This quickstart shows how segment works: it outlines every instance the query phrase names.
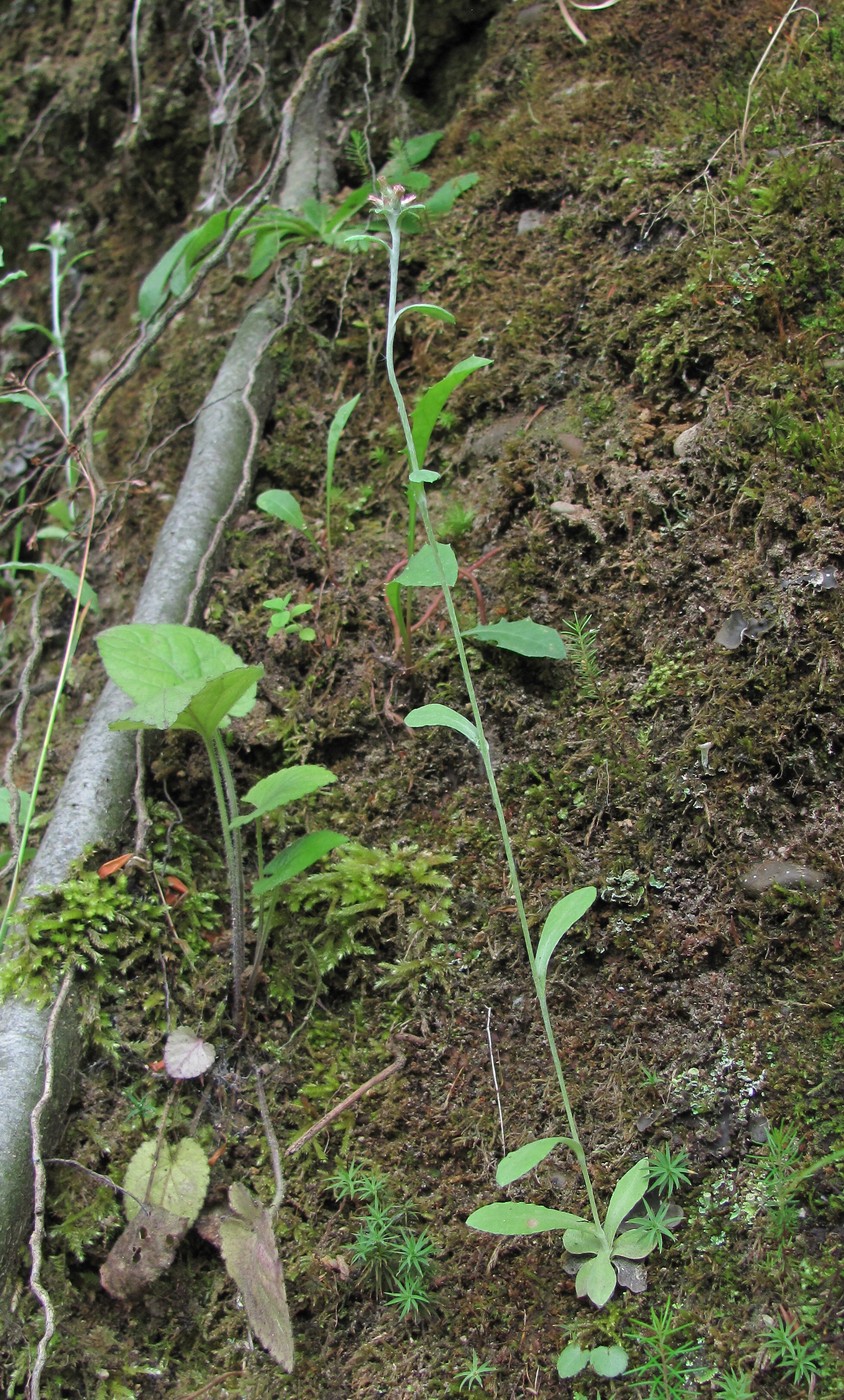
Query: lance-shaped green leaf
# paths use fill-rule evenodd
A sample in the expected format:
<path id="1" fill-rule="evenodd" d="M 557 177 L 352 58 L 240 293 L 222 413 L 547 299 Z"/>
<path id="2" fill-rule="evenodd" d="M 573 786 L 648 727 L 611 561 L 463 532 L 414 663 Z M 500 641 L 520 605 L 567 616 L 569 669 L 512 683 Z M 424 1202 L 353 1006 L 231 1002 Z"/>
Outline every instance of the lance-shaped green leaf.
<path id="1" fill-rule="evenodd" d="M 457 199 L 464 193 L 478 183 L 479 177 L 477 173 L 472 172 L 452 177 L 425 198 L 425 209 L 428 216 L 437 217 L 450 211 Z"/>
<path id="2" fill-rule="evenodd" d="M 82 581 L 81 588 L 79 576 L 73 571 L 63 566 L 50 563 L 23 563 L 11 561 L 0 565 L 0 571 L 24 570 L 45 572 L 61 583 L 73 597 L 79 595 L 82 605 L 90 607 L 95 614 L 99 613 L 99 606 L 97 594 L 86 581 Z"/>
<path id="3" fill-rule="evenodd" d="M 325 482 L 326 537 L 329 549 L 332 541 L 331 530 L 331 505 L 332 499 L 334 467 L 337 449 L 342 432 L 361 396 L 359 392 L 339 407 L 332 420 L 327 437 L 327 460 Z"/>
<path id="4" fill-rule="evenodd" d="M 554 904 L 545 921 L 537 948 L 535 963 L 536 975 L 544 989 L 549 962 L 560 940 L 580 917 L 585 914 L 594 902 L 597 894 L 596 887 L 591 886 L 572 891 Z"/>
<path id="5" fill-rule="evenodd" d="M 336 782 L 336 775 L 320 765 L 303 765 L 296 767 L 280 770 L 260 780 L 245 794 L 243 801 L 256 809 L 252 812 L 241 816 L 231 823 L 232 827 L 239 827 L 256 820 L 273 811 Z"/>
<path id="6" fill-rule="evenodd" d="M 476 746 L 480 747 L 478 732 L 474 723 L 449 707 L 435 703 L 413 709 L 405 718 L 405 724 L 412 728 L 433 727 L 445 727 L 460 733 Z"/>
<path id="7" fill-rule="evenodd" d="M 559 1144 L 573 1145 L 572 1139 L 556 1136 L 534 1140 L 507 1154 L 500 1160 L 496 1173 L 496 1181 L 499 1186 L 503 1187 L 525 1175 L 539 1165 Z"/>
<path id="8" fill-rule="evenodd" d="M 425 161 L 444 134 L 442 128 L 411 137 L 404 141 L 398 143 L 382 173 L 385 180 L 393 184 L 400 181 L 406 184 L 413 167 Z"/>
<path id="9" fill-rule="evenodd" d="M 492 363 L 491 360 L 475 356 L 471 356 L 459 363 L 442 379 L 429 388 L 423 395 L 415 409 L 412 420 L 412 435 L 418 467 L 423 465 L 431 434 L 450 395 L 466 378 L 477 370 Z"/>
<path id="10" fill-rule="evenodd" d="M 397 323 L 401 316 L 413 312 L 417 312 L 431 319 L 449 324 L 456 324 L 456 319 L 453 314 L 436 304 L 424 303 L 410 303 L 400 308 L 397 312 L 395 319 Z"/>
<path id="11" fill-rule="evenodd" d="M 309 868 L 333 849 L 348 843 L 348 836 L 331 830 L 320 830 L 309 833 L 295 841 L 267 864 L 265 876 L 253 884 L 252 891 L 256 897 L 270 892 Z"/>
<path id="12" fill-rule="evenodd" d="M 189 231 L 180 237 L 155 265 L 141 285 L 138 297 L 138 312 L 143 321 L 150 321 L 164 305 L 169 295 L 168 285 L 172 273 L 184 250 L 193 237 L 193 231 Z"/>
<path id="13" fill-rule="evenodd" d="M 431 544 L 425 544 L 413 555 L 396 580 L 402 587 L 442 587 L 441 571 L 437 563 L 438 558 L 448 586 L 452 587 L 456 582 L 458 574 L 458 566 L 455 554 L 450 545 L 440 543 L 436 547 L 436 555 Z"/>
<path id="14" fill-rule="evenodd" d="M 309 538 L 313 538 L 307 527 L 301 508 L 297 500 L 289 491 L 278 489 L 273 489 L 264 492 L 259 495 L 256 502 L 257 507 L 266 513 L 298 530 Z"/>
<path id="15" fill-rule="evenodd" d="M 4 402 L 18 404 L 42 416 L 49 417 L 49 410 L 33 395 L 26 391 L 14 391 L 0 393 L 0 403 Z"/>
<path id="16" fill-rule="evenodd" d="M 392 579 L 385 587 L 385 598 L 396 621 L 403 644 L 407 647 L 409 643 L 409 635 L 403 609 L 401 605 L 401 586 L 396 579 Z"/>
<path id="17" fill-rule="evenodd" d="M 575 1281 L 577 1297 L 588 1297 L 596 1307 L 603 1307 L 610 1299 L 616 1288 L 617 1278 L 608 1253 L 602 1253 L 586 1261 L 578 1271 Z"/>
<path id="18" fill-rule="evenodd" d="M 565 659 L 567 652 L 563 637 L 552 627 L 536 623 L 527 617 L 516 621 L 501 620 L 493 624 L 481 625 L 463 632 L 463 636 L 477 641 L 489 643 L 527 658 L 561 660 Z"/>
<path id="19" fill-rule="evenodd" d="M 623 1220 L 638 1203 L 646 1193 L 650 1177 L 650 1163 L 648 1158 L 642 1158 L 621 1177 L 612 1194 L 604 1222 L 604 1232 L 608 1241 L 612 1242 Z"/>
<path id="20" fill-rule="evenodd" d="M 567 1212 L 530 1203 L 514 1202 L 501 1202 L 482 1207 L 471 1214 L 465 1223 L 470 1227 L 483 1232 L 511 1236 L 526 1236 L 554 1230 L 567 1229 L 586 1223 L 582 1218 Z"/>
<path id="21" fill-rule="evenodd" d="M 11 821 L 11 791 L 5 786 L 0 788 L 0 825 L 9 825 Z M 18 820 L 21 824 L 26 820 L 31 804 L 31 794 L 25 790 L 17 789 L 18 805 Z"/>

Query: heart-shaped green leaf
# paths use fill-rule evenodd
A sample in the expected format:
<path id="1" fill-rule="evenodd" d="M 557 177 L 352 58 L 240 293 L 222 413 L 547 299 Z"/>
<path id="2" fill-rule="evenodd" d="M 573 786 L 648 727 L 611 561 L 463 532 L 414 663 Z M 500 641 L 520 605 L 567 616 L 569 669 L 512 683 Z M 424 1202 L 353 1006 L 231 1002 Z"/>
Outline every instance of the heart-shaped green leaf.
<path id="1" fill-rule="evenodd" d="M 557 1358 L 557 1373 L 560 1378 L 567 1379 L 575 1377 L 584 1370 L 590 1359 L 590 1353 L 575 1343 L 570 1343 Z"/>
<path id="2" fill-rule="evenodd" d="M 628 1355 L 622 1347 L 615 1345 L 611 1346 L 597 1346 L 592 1349 L 589 1355 L 589 1363 L 596 1374 L 604 1378 L 614 1378 L 624 1373 L 628 1364 Z"/>
<path id="3" fill-rule="evenodd" d="M 114 722 L 110 727 L 115 730 L 154 729 L 181 729 L 201 735 L 207 742 L 211 742 L 214 733 L 236 709 L 243 695 L 251 697 L 250 707 L 254 700 L 256 683 L 263 673 L 263 667 L 242 667 L 209 680 L 186 681 L 158 693 L 133 709 L 122 719 Z"/>
<path id="4" fill-rule="evenodd" d="M 147 624 L 137 623 L 114 627 L 100 634 L 97 643 L 108 676 L 140 707 L 178 686 L 186 686 L 197 696 L 208 680 L 244 668 L 244 664 L 234 651 L 215 637 L 199 629 L 175 624 Z M 247 690 L 231 708 L 230 713 L 239 716 L 247 714 L 254 703 L 255 695 Z"/>
<path id="5" fill-rule="evenodd" d="M 142 1201 L 161 1208 L 193 1224 L 201 1209 L 209 1186 L 210 1171 L 205 1153 L 196 1139 L 184 1138 L 172 1149 L 167 1142 L 150 1139 L 141 1144 L 129 1162 L 124 1179 L 125 1190 L 130 1193 L 123 1198 L 127 1219 L 131 1221 L 138 1213 Z"/>

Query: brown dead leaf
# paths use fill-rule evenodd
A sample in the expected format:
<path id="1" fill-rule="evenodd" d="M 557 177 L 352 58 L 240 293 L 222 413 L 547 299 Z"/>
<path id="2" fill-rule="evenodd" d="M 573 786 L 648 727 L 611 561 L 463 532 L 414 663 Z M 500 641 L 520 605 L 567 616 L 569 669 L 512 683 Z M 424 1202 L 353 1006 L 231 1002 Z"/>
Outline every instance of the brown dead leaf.
<path id="1" fill-rule="evenodd" d="M 188 1228 L 189 1221 L 158 1206 L 142 1208 L 121 1233 L 100 1269 L 100 1278 L 103 1287 L 113 1298 L 129 1300 L 138 1296 L 163 1272 L 171 1266 L 177 1248 Z"/>

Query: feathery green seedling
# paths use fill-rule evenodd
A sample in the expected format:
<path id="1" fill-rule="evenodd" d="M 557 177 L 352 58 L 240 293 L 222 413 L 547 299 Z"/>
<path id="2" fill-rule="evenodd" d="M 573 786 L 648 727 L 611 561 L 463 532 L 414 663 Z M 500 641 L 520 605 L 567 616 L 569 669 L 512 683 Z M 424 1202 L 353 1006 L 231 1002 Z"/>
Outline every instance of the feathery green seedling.
<path id="1" fill-rule="evenodd" d="M 626 1333 L 627 1339 L 643 1348 L 646 1358 L 626 1374 L 641 1392 L 647 1394 L 647 1400 L 683 1400 L 690 1394 L 690 1386 L 703 1369 L 697 1360 L 698 1342 L 689 1335 L 692 1323 L 675 1323 L 673 1303 L 668 1298 L 661 1312 L 651 1307 L 649 1321 Z"/>
<path id="2" fill-rule="evenodd" d="M 316 765 L 280 770 L 257 782 L 242 798 L 253 810 L 242 814 L 223 736 L 231 718 L 247 715 L 256 701 L 256 686 L 264 667 L 245 665 L 230 647 L 198 629 L 174 624 L 132 624 L 109 629 L 96 640 L 108 676 L 136 703 L 133 711 L 110 726 L 117 730 L 188 730 L 204 740 L 218 809 L 229 881 L 232 924 L 233 1021 L 238 1034 L 243 1030 L 243 976 L 245 961 L 246 904 L 242 828 L 255 823 L 258 877 L 251 890 L 258 914 L 258 937 L 247 999 L 256 980 L 271 922 L 271 912 L 265 901 L 281 885 L 306 869 L 349 838 L 329 830 L 309 832 L 264 865 L 261 823 L 263 817 L 336 781 L 334 773 Z"/>
<path id="3" fill-rule="evenodd" d="M 454 1379 L 458 1384 L 458 1391 L 485 1390 L 485 1377 L 495 1375 L 496 1367 L 489 1362 L 481 1361 L 476 1350 L 473 1349 L 471 1359 L 464 1369 L 455 1373 Z"/>
<path id="4" fill-rule="evenodd" d="M 679 1188 L 690 1184 L 689 1159 L 687 1151 L 682 1148 L 677 1153 L 672 1153 L 670 1145 L 666 1145 L 655 1150 L 650 1160 L 650 1183 L 662 1196 L 669 1197 Z"/>
<path id="5" fill-rule="evenodd" d="M 808 1382 L 821 1373 L 824 1357 L 823 1349 L 811 1339 L 804 1339 L 799 1324 L 793 1319 L 781 1318 L 768 1329 L 764 1337 L 765 1346 L 773 1363 L 787 1375 L 792 1384 L 799 1385 Z"/>
<path id="6" fill-rule="evenodd" d="M 717 1381 L 716 1400 L 753 1400 L 752 1378 L 748 1375 L 733 1370 L 729 1370 Z"/>
<path id="7" fill-rule="evenodd" d="M 449 324 L 455 320 L 445 309 L 425 303 L 396 307 L 403 221 L 422 207 L 402 186 L 383 183 L 371 202 L 387 224 L 387 239 L 369 235 L 366 243 L 386 248 L 390 260 L 386 339 L 386 370 L 404 435 L 409 469 L 409 497 L 425 531 L 426 542 L 396 580 L 406 588 L 435 587 L 442 589 L 471 711 L 471 719 L 447 706 L 432 703 L 413 710 L 405 719 L 410 728 L 442 727 L 458 732 L 479 751 L 498 823 L 516 909 L 569 1135 L 542 1138 L 506 1155 L 497 1167 L 498 1186 L 507 1186 L 539 1165 L 557 1147 L 563 1145 L 573 1152 L 580 1169 L 591 1218 L 528 1203 L 510 1201 L 483 1207 L 468 1218 L 469 1226 L 498 1235 L 526 1235 L 562 1229 L 565 1248 L 583 1259 L 576 1277 L 576 1292 L 602 1307 L 612 1295 L 618 1282 L 613 1260 L 638 1260 L 649 1254 L 656 1244 L 651 1230 L 623 1229 L 626 1218 L 646 1193 L 650 1174 L 648 1159 L 640 1159 L 617 1183 L 603 1218 L 599 1210 L 585 1153 L 576 1125 L 550 1019 L 546 994 L 549 963 L 560 941 L 597 898 L 594 886 L 574 891 L 556 902 L 546 919 L 536 947 L 531 936 L 514 855 L 452 593 L 459 569 L 451 546 L 436 541 L 425 490 L 439 475 L 423 466 L 428 443 L 446 399 L 456 385 L 489 362 L 474 356 L 465 360 L 423 395 L 411 421 L 396 375 L 393 349 L 400 316 L 415 313 Z M 519 623 L 496 625 L 500 637 L 489 636 L 496 628 L 474 629 L 486 633 L 485 638 L 520 651 L 523 638 L 529 647 L 552 640 L 563 648 L 558 633 L 525 620 Z M 545 656 L 547 652 L 528 649 L 521 654 Z"/>
<path id="8" fill-rule="evenodd" d="M 562 631 L 568 654 L 577 674 L 581 693 L 586 697 L 594 697 L 597 693 L 597 683 L 600 673 L 597 652 L 598 629 L 591 625 L 591 614 L 581 619 L 575 611 L 572 618 L 563 620 Z"/>

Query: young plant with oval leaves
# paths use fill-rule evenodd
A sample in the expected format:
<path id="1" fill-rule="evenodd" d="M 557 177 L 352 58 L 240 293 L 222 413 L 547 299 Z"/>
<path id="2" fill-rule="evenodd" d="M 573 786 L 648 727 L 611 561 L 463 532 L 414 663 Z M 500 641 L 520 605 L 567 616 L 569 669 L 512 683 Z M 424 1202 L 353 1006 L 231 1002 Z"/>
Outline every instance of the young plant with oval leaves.
<path id="1" fill-rule="evenodd" d="M 247 998 L 253 987 L 272 921 L 273 894 L 279 886 L 310 867 L 349 838 L 332 830 L 316 830 L 299 838 L 265 864 L 261 824 L 264 817 L 336 781 L 335 774 L 315 764 L 279 770 L 255 783 L 241 800 L 253 810 L 242 812 L 223 736 L 232 719 L 248 714 L 255 703 L 263 666 L 246 666 L 231 648 L 199 629 L 177 624 L 135 624 L 113 627 L 96 639 L 108 677 L 134 701 L 134 709 L 111 726 L 117 730 L 184 730 L 199 736 L 206 748 L 218 810 L 230 890 L 232 930 L 232 1014 L 237 1033 L 243 1030 L 244 999 L 242 986 L 245 963 L 246 901 L 242 833 L 245 826 L 255 826 L 258 876 L 251 889 L 257 915 L 258 939 Z"/>

